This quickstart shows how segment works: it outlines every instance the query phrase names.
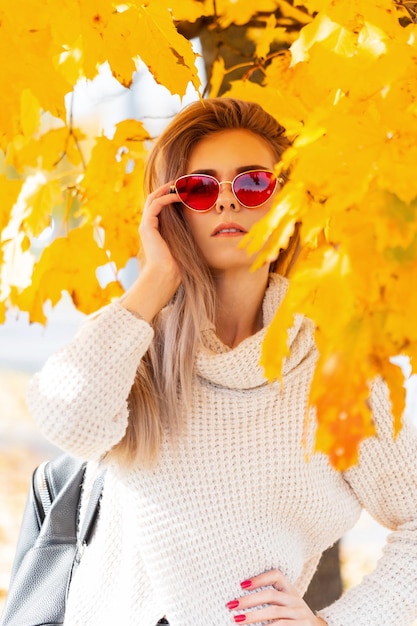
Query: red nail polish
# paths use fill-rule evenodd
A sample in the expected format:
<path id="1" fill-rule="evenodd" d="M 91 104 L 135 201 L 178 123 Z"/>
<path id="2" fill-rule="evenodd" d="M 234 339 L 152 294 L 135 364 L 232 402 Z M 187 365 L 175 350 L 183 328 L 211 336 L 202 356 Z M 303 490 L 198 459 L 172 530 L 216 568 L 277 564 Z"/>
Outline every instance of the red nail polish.
<path id="1" fill-rule="evenodd" d="M 244 614 L 240 615 L 234 616 L 234 620 L 236 623 L 240 623 L 246 621 L 246 615 L 242 615 Z"/>
<path id="2" fill-rule="evenodd" d="M 226 604 L 226 607 L 231 610 L 236 609 L 239 605 L 239 601 L 237 600 L 232 600 Z"/>
<path id="3" fill-rule="evenodd" d="M 244 589 L 246 589 L 252 586 L 252 580 L 245 580 L 239 584 Z"/>

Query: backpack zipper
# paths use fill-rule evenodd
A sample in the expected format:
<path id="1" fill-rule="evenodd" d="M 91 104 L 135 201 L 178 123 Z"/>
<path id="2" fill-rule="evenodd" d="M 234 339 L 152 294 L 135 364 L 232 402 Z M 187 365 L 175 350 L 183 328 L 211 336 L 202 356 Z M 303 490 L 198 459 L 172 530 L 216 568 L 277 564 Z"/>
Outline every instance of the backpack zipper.
<path id="1" fill-rule="evenodd" d="M 43 511 L 44 517 L 46 516 L 52 504 L 52 501 L 48 485 L 46 474 L 46 467 L 48 460 L 40 464 L 36 472 L 36 484 L 39 498 Z"/>

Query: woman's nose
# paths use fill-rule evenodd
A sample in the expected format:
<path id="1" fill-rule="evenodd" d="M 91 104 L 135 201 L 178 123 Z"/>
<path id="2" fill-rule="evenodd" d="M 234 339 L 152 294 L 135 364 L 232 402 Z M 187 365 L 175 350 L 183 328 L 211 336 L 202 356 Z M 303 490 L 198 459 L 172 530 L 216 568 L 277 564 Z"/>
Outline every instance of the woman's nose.
<path id="1" fill-rule="evenodd" d="M 231 183 L 227 182 L 222 182 L 220 185 L 219 195 L 216 204 L 216 212 L 221 213 L 227 209 L 236 212 L 240 211 L 240 207 L 239 203 L 236 199 L 232 191 Z"/>

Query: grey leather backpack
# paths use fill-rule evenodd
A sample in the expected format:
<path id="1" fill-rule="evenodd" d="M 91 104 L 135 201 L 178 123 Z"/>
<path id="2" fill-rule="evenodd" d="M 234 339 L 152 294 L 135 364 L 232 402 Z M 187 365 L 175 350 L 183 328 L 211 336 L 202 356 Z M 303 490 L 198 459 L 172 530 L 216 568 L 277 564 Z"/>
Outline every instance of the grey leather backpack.
<path id="1" fill-rule="evenodd" d="M 82 528 L 78 528 L 79 509 L 86 464 L 68 455 L 61 455 L 57 459 L 42 464 L 34 471 L 18 540 L 7 599 L 0 621 L 0 626 L 58 626 L 64 623 L 66 599 L 72 575 L 80 560 L 83 549 L 89 543 L 99 511 L 99 505 L 104 479 L 104 471 L 96 480 L 93 486 Z"/>

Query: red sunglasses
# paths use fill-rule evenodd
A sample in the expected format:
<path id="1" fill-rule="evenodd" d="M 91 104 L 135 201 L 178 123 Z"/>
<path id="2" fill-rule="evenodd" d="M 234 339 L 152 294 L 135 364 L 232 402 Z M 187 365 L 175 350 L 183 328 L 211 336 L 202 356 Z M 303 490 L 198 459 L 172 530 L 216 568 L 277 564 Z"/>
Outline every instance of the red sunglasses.
<path id="1" fill-rule="evenodd" d="M 220 191 L 220 184 L 231 184 L 232 191 L 237 201 L 243 206 L 250 209 L 259 207 L 266 203 L 275 191 L 278 183 L 282 184 L 283 179 L 277 178 L 275 174 L 268 170 L 252 170 L 238 174 L 232 181 L 218 181 L 215 177 L 205 174 L 188 174 L 177 179 L 170 189 L 170 193 L 177 193 L 182 203 L 188 208 L 194 211 L 201 212 L 209 211 L 217 201 Z"/>

